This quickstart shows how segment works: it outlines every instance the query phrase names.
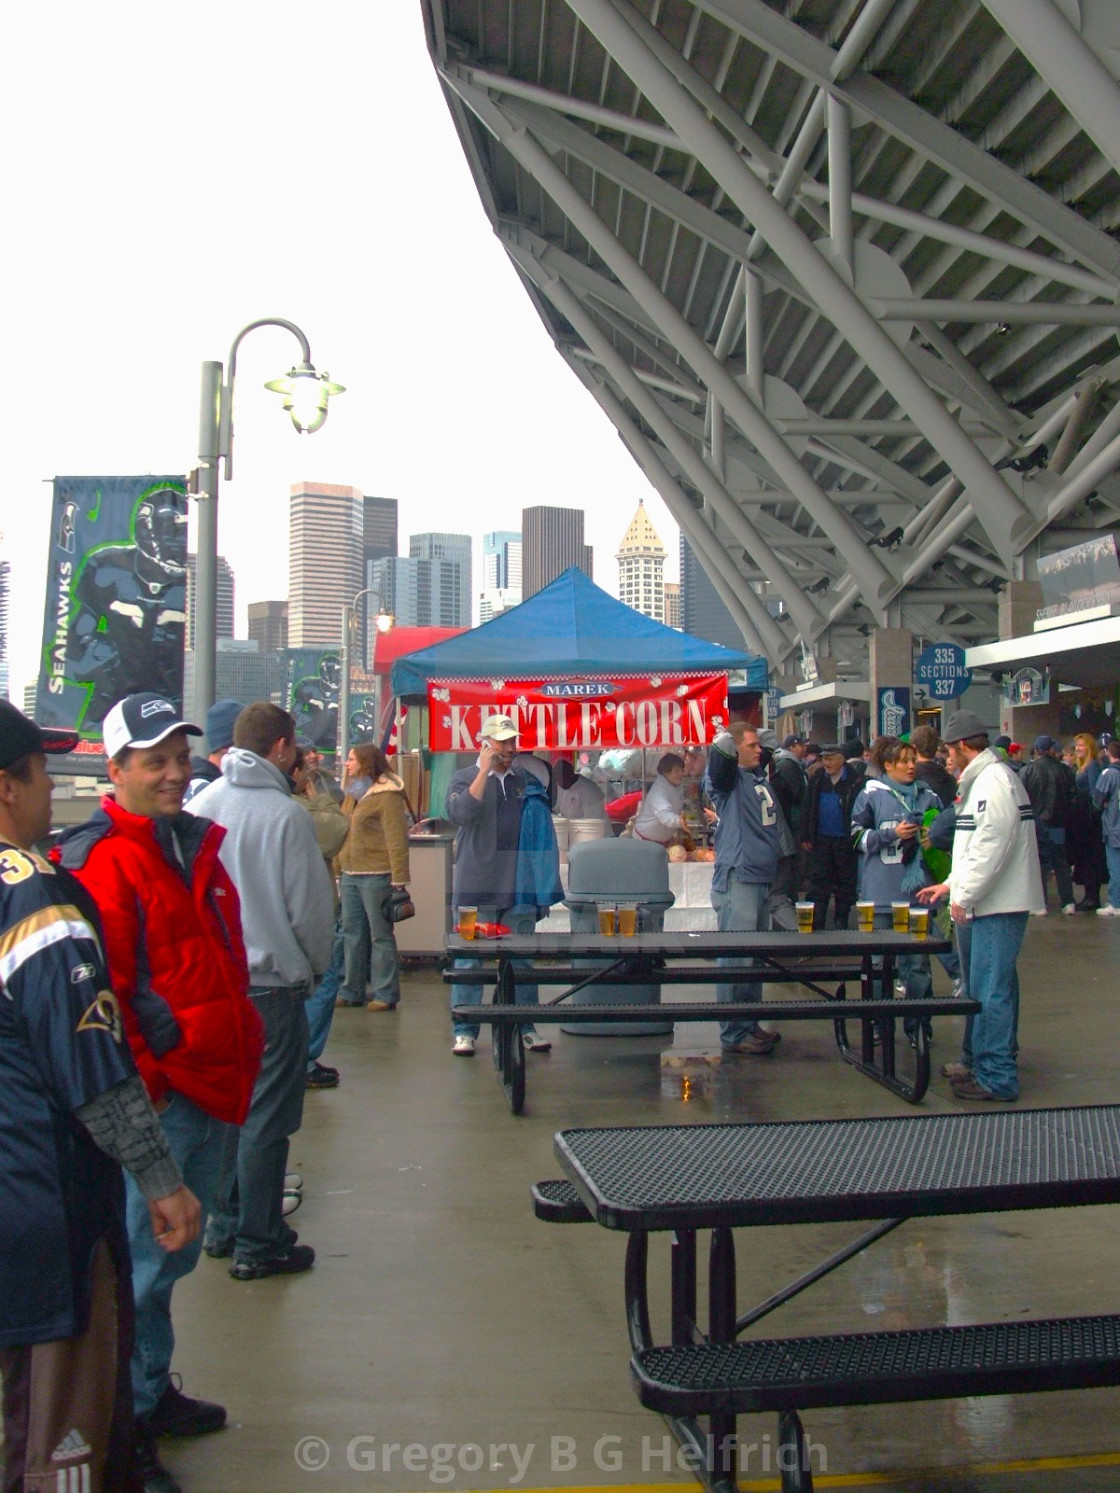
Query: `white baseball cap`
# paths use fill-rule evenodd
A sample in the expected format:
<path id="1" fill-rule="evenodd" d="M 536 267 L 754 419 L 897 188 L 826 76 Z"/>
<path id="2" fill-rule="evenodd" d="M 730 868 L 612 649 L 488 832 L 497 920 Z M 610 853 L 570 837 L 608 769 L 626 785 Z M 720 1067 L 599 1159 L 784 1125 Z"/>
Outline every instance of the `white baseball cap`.
<path id="1" fill-rule="evenodd" d="M 518 728 L 509 715 L 495 715 L 488 718 L 482 726 L 479 735 L 480 740 L 489 739 L 500 741 L 515 739 L 519 736 Z"/>
<path id="2" fill-rule="evenodd" d="M 126 748 L 144 748 L 154 746 L 176 731 L 184 731 L 189 735 L 200 736 L 204 733 L 198 726 L 183 721 L 179 712 L 171 702 L 153 692 L 140 692 L 126 697 L 111 708 L 101 725 L 106 756 L 113 757 Z"/>

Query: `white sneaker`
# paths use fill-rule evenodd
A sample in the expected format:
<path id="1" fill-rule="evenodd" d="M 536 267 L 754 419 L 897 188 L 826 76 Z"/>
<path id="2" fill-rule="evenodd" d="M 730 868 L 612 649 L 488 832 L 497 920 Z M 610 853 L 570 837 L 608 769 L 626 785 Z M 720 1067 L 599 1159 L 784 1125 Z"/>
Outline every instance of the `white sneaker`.
<path id="1" fill-rule="evenodd" d="M 474 1055 L 476 1050 L 476 1038 L 465 1034 L 455 1036 L 453 1047 L 453 1055 Z"/>
<path id="2" fill-rule="evenodd" d="M 297 1192 L 302 1190 L 303 1184 L 302 1175 L 296 1172 L 285 1173 L 283 1189 L 286 1192 Z"/>
<path id="3" fill-rule="evenodd" d="M 1076 912 L 1076 905 L 1073 903 L 1063 905 L 1062 909 L 1062 913 L 1067 916 L 1073 916 Z"/>
<path id="4" fill-rule="evenodd" d="M 1104 904 L 1096 910 L 1096 915 L 1100 917 L 1115 917 L 1120 916 L 1120 908 L 1113 907 L 1111 904 Z"/>
<path id="5" fill-rule="evenodd" d="M 1044 917 L 1048 915 L 1046 909 L 1034 909 L 1031 913 L 1032 916 L 1037 917 Z"/>
<path id="6" fill-rule="evenodd" d="M 298 1191 L 285 1191 L 282 1198 L 282 1204 L 281 1211 L 283 1217 L 287 1217 L 293 1213 L 301 1206 L 302 1200 L 302 1193 Z"/>
<path id="7" fill-rule="evenodd" d="M 551 1050 L 551 1041 L 536 1031 L 522 1029 L 522 1045 L 525 1050 L 543 1052 Z"/>

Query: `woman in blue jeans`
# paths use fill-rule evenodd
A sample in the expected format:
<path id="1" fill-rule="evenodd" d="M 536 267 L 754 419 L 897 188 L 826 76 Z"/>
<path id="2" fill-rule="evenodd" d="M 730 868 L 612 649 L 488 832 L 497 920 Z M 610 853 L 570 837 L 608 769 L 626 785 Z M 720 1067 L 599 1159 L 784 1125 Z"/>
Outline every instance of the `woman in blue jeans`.
<path id="1" fill-rule="evenodd" d="M 400 998 L 399 963 L 392 922 L 392 895 L 394 888 L 406 886 L 409 879 L 408 828 L 404 782 L 392 772 L 385 754 L 370 743 L 353 747 L 346 762 L 347 777 L 370 779 L 370 785 L 352 808 L 348 837 L 338 857 L 341 874 L 341 918 L 344 953 L 344 976 L 338 998 L 340 1004 L 365 1007 L 376 1012 L 395 1010 Z"/>

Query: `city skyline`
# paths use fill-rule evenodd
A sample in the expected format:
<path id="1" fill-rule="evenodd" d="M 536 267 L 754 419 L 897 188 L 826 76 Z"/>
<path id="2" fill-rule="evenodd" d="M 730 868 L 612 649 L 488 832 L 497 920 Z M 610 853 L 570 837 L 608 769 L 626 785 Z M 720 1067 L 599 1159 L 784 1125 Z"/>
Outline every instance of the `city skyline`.
<path id="1" fill-rule="evenodd" d="M 314 27 L 290 28 L 261 0 L 230 8 L 209 0 L 176 12 L 125 1 L 108 16 L 63 0 L 68 46 L 56 46 L 59 11 L 25 7 L 13 16 L 10 48 L 33 63 L 13 75 L 1 104 L 14 135 L 34 120 L 29 146 L 9 163 L 9 212 L 27 228 L 10 245 L 11 277 L 21 288 L 7 327 L 27 397 L 10 456 L 2 558 L 12 562 L 11 684 L 18 691 L 38 667 L 52 477 L 60 473 L 188 472 L 196 465 L 201 362 L 226 356 L 239 328 L 268 315 L 291 318 L 308 336 L 315 366 L 345 385 L 320 433 L 300 438 L 264 382 L 286 372 L 300 355 L 292 335 L 268 325 L 250 334 L 238 352 L 233 473 L 220 489 L 217 545 L 238 578 L 236 633 L 245 634 L 246 603 L 280 596 L 287 573 L 287 494 L 295 482 L 324 481 L 396 498 L 403 531 L 470 531 L 477 565 L 482 533 L 517 528 L 528 504 L 580 507 L 608 590 L 617 539 L 641 495 L 666 540 L 676 527 L 596 403 L 563 365 L 484 214 L 426 49 L 419 5 L 368 7 L 346 0 L 317 14 Z M 161 86 L 192 106 L 158 111 L 137 128 L 135 83 L 155 54 L 161 56 Z M 203 228 L 186 209 L 211 162 L 222 162 L 221 220 Z M 325 128 L 285 130 L 283 149 L 261 121 L 286 118 L 296 84 L 304 106 Z M 355 195 L 353 181 L 367 179 L 369 141 L 398 142 L 378 156 L 377 186 Z M 387 47 L 395 66 L 371 91 L 367 59 Z M 96 109 L 89 106 L 90 74 L 98 78 Z M 410 119 L 407 147 L 400 138 L 400 118 Z M 76 240 L 60 223 L 83 224 Z M 297 224 L 299 253 L 286 251 Z"/>

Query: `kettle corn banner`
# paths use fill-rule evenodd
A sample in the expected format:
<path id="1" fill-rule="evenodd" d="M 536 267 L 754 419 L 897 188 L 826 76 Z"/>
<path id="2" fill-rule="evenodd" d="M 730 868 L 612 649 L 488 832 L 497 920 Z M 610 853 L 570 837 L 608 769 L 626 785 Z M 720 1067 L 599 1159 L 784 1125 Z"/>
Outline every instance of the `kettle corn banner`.
<path id="1" fill-rule="evenodd" d="M 495 714 L 509 715 L 519 727 L 519 746 L 526 751 L 595 748 L 673 747 L 708 744 L 728 724 L 727 675 L 650 675 L 564 680 L 435 680 L 428 682 L 429 744 L 433 751 L 475 751 L 483 721 Z"/>

